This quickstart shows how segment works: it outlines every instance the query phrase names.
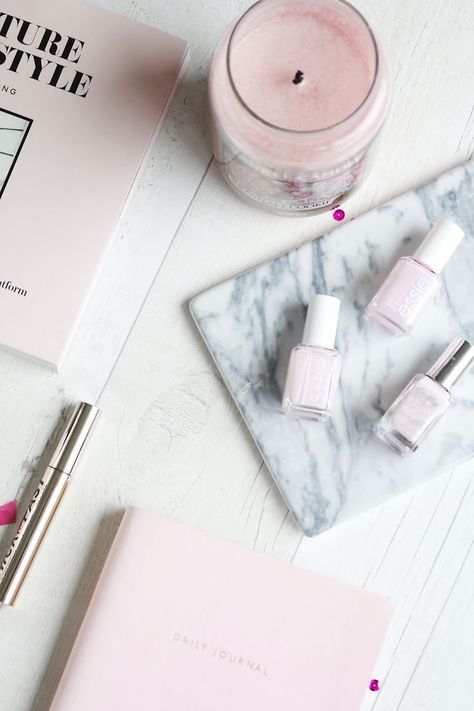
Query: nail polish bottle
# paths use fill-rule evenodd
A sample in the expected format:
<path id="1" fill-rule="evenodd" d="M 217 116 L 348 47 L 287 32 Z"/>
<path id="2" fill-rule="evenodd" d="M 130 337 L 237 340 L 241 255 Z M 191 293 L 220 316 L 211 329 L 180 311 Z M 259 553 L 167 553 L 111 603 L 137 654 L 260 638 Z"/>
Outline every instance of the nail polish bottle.
<path id="1" fill-rule="evenodd" d="M 441 283 L 440 274 L 464 236 L 462 229 L 454 223 L 443 218 L 437 221 L 413 256 L 401 257 L 367 307 L 366 312 L 369 317 L 389 332 L 395 335 L 409 334 L 422 309 L 438 289 Z"/>
<path id="2" fill-rule="evenodd" d="M 460 338 L 452 342 L 426 374 L 417 374 L 413 378 L 375 426 L 374 431 L 379 438 L 402 455 L 406 456 L 416 451 L 423 439 L 453 403 L 451 390 L 460 377 L 474 362 L 474 345 Z"/>
<path id="3" fill-rule="evenodd" d="M 307 313 L 302 343 L 292 350 L 290 357 L 282 404 L 283 411 L 287 414 L 295 416 L 323 420 L 330 416 L 334 393 L 339 380 L 341 357 L 334 347 L 340 306 L 340 299 L 327 295 L 315 295 L 310 302 Z"/>

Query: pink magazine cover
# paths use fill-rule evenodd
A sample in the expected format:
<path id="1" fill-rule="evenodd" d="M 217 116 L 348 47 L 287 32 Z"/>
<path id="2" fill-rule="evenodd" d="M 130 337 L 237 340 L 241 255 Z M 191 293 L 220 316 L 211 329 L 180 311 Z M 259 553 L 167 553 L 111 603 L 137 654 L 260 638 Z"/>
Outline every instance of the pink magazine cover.
<path id="1" fill-rule="evenodd" d="M 187 54 L 187 43 L 165 33 L 78 0 L 3 0 L 0 12 L 0 345 L 58 368 L 67 347 L 123 207 L 171 97 Z"/>
<path id="2" fill-rule="evenodd" d="M 133 508 L 127 510 L 99 582 L 50 711 L 129 711 L 133 709 L 160 711 L 289 711 L 358 711 L 391 619 L 391 604 L 382 597 L 221 540 L 172 521 Z"/>

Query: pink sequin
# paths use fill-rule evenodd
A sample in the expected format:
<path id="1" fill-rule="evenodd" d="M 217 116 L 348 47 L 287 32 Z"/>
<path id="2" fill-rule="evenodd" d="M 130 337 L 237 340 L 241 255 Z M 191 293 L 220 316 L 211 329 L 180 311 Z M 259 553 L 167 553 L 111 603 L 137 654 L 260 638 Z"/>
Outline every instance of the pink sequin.
<path id="1" fill-rule="evenodd" d="M 336 209 L 333 213 L 333 217 L 336 221 L 340 221 L 344 220 L 345 216 L 345 214 L 344 210 L 340 209 Z"/>
<path id="2" fill-rule="evenodd" d="M 370 690 L 375 692 L 380 690 L 379 682 L 377 679 L 373 679 L 370 681 L 369 688 Z"/>
<path id="3" fill-rule="evenodd" d="M 17 501 L 15 500 L 0 506 L 0 526 L 10 525 L 16 522 L 17 518 Z"/>

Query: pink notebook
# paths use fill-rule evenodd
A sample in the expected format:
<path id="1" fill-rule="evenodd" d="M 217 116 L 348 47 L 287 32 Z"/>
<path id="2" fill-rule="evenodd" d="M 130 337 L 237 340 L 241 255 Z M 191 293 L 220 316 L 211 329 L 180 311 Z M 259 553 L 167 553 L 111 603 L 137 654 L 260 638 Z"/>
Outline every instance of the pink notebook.
<path id="1" fill-rule="evenodd" d="M 289 711 L 358 711 L 391 618 L 391 605 L 386 599 L 332 579 L 223 541 L 177 523 L 134 509 L 127 510 L 52 705 L 52 711 L 130 711 L 134 709 L 160 711 Z"/>

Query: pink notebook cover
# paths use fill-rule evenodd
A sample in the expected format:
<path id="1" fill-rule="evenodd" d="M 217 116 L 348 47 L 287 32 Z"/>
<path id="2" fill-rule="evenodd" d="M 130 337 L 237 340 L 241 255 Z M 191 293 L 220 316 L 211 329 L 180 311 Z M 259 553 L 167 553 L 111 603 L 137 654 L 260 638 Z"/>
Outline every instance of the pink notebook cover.
<path id="1" fill-rule="evenodd" d="M 385 598 L 226 542 L 177 523 L 134 509 L 127 509 L 50 711 L 130 711 L 134 709 L 160 711 L 317 711 L 358 711 L 391 618 L 391 605 Z"/>
<path id="2" fill-rule="evenodd" d="M 187 53 L 187 43 L 161 31 L 78 0 L 2 0 L 0 16 L 0 345 L 50 364 L 59 367 L 119 217 L 171 97 Z"/>

